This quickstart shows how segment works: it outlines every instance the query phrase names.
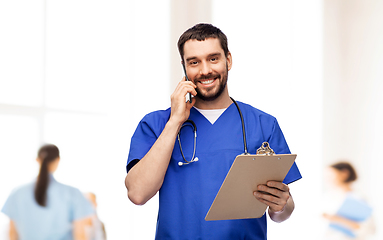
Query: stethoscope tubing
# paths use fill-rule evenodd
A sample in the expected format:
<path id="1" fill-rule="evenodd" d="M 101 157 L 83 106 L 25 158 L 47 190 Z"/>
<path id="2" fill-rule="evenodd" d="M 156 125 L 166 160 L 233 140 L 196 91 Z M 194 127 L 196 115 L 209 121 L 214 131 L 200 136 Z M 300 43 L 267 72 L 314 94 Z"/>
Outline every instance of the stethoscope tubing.
<path id="1" fill-rule="evenodd" d="M 185 163 L 180 162 L 179 165 L 182 166 L 184 164 L 188 164 L 195 161 L 196 144 L 197 133 L 197 129 L 195 124 L 194 121 L 188 119 L 188 120 L 185 121 L 180 130 L 177 136 L 180 148 L 181 154 L 185 162 Z M 192 125 L 194 136 L 194 142 L 193 153 L 192 157 L 190 161 L 186 160 L 186 159 L 183 152 L 180 139 L 180 132 L 183 127 L 187 126 L 189 125 L 183 125 L 186 123 L 191 123 Z"/>
<path id="2" fill-rule="evenodd" d="M 181 154 L 184 161 L 185 162 L 179 162 L 178 165 L 181 166 L 186 165 L 199 160 L 196 156 L 195 158 L 196 148 L 197 128 L 195 122 L 189 119 L 184 122 L 184 123 L 178 133 L 177 137 L 179 144 Z M 193 153 L 192 157 L 190 161 L 186 160 L 186 159 L 183 152 L 181 144 L 180 135 L 181 129 L 186 126 L 191 126 L 185 123 L 190 123 L 192 126 L 194 134 L 194 142 Z M 244 154 L 247 155 L 248 153 L 245 126 L 243 116 L 239 106 L 236 101 L 232 98 L 230 96 L 230 98 L 236 106 L 241 119 L 242 130 L 243 136 L 244 150 Z"/>

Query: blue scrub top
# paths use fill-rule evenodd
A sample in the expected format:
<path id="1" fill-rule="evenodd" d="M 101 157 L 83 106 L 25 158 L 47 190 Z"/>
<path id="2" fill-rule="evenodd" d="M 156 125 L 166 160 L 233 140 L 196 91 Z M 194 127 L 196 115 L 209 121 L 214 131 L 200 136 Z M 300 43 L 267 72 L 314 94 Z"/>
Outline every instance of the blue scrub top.
<path id="1" fill-rule="evenodd" d="M 256 219 L 229 220 L 215 221 L 205 221 L 204 219 L 212 203 L 236 156 L 244 152 L 241 120 L 236 106 L 232 103 L 217 120 L 213 125 L 202 114 L 195 109 L 191 109 L 189 119 L 193 120 L 197 127 L 197 133 L 196 156 L 200 161 L 180 167 L 177 162 L 183 161 L 178 142 L 176 141 L 166 175 L 162 186 L 159 192 L 159 210 L 157 224 L 156 239 L 266 239 L 266 216 Z M 238 102 L 244 117 L 248 149 L 249 153 L 254 154 L 263 142 L 267 141 L 276 154 L 288 154 L 290 151 L 276 119 L 270 115 L 244 103 Z M 127 171 L 148 152 L 163 130 L 170 116 L 170 108 L 166 110 L 153 112 L 145 116 L 139 124 L 131 140 L 130 151 L 127 164 Z M 184 126 L 181 131 L 181 142 L 184 153 L 187 160 L 191 159 L 194 145 L 193 128 Z M 287 184 L 302 178 L 295 162 L 283 182 Z"/>
<path id="2" fill-rule="evenodd" d="M 91 204 L 78 189 L 57 182 L 51 174 L 50 181 L 47 193 L 47 207 L 42 207 L 35 202 L 34 194 L 35 182 L 22 186 L 14 190 L 8 198 L 1 211 L 8 216 L 15 224 L 20 240 L 28 239 L 29 240 L 51 240 L 55 239 L 64 240 L 73 240 L 72 227 L 73 220 L 78 220 L 82 218 L 89 217 L 94 214 L 94 210 Z"/>

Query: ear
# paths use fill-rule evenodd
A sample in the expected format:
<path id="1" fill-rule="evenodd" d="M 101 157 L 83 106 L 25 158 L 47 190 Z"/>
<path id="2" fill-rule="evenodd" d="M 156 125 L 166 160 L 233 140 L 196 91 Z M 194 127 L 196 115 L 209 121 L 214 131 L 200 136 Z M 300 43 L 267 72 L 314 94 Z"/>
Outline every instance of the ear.
<path id="1" fill-rule="evenodd" d="M 226 58 L 228 71 L 231 70 L 232 64 L 232 56 L 230 52 L 228 52 L 228 54 Z"/>

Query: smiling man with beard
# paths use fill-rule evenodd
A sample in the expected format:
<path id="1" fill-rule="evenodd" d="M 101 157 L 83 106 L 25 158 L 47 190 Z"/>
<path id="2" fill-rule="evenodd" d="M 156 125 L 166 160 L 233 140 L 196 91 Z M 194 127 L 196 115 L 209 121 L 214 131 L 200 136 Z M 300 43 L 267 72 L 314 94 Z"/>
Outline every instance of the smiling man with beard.
<path id="1" fill-rule="evenodd" d="M 159 208 L 156 235 L 156 239 L 267 239 L 266 214 L 256 219 L 249 219 L 214 221 L 205 221 L 204 218 L 236 156 L 243 153 L 242 125 L 238 107 L 242 112 L 248 138 L 248 151 L 254 155 L 263 142 L 269 142 L 276 154 L 288 154 L 290 151 L 276 119 L 272 116 L 242 102 L 236 103 L 229 95 L 227 83 L 229 72 L 232 66 L 232 56 L 228 49 L 226 36 L 221 30 L 210 24 L 198 24 L 183 33 L 178 42 L 180 55 L 190 81 L 181 80 L 171 96 L 171 107 L 166 110 L 155 111 L 146 115 L 139 124 L 132 138 L 126 169 L 127 173 L 125 181 L 129 198 L 134 204 L 143 205 L 159 191 Z M 265 185 L 258 186 L 258 190 L 253 193 L 255 198 L 268 205 L 268 214 L 273 221 L 281 222 L 289 218 L 295 206 L 287 184 L 302 178 L 295 162 L 283 182 L 270 181 Z M 194 96 L 191 102 L 185 102 L 185 96 L 189 93 Z M 198 127 L 198 140 L 195 134 Z"/>

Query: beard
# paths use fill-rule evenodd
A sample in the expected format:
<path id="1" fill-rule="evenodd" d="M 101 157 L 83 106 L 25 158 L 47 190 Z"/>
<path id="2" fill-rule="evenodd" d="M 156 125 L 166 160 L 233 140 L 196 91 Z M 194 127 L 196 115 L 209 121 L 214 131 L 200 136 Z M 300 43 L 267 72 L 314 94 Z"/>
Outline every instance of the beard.
<path id="1" fill-rule="evenodd" d="M 211 74 L 202 76 L 195 80 L 195 82 L 202 80 L 214 78 L 218 78 L 218 79 L 214 81 L 219 81 L 219 84 L 218 89 L 215 89 L 206 91 L 202 91 L 197 86 L 196 90 L 197 94 L 196 97 L 197 97 L 204 101 L 212 101 L 218 98 L 223 92 L 226 87 L 228 78 L 228 67 L 226 62 L 226 69 L 225 73 L 221 76 L 220 74 Z"/>

